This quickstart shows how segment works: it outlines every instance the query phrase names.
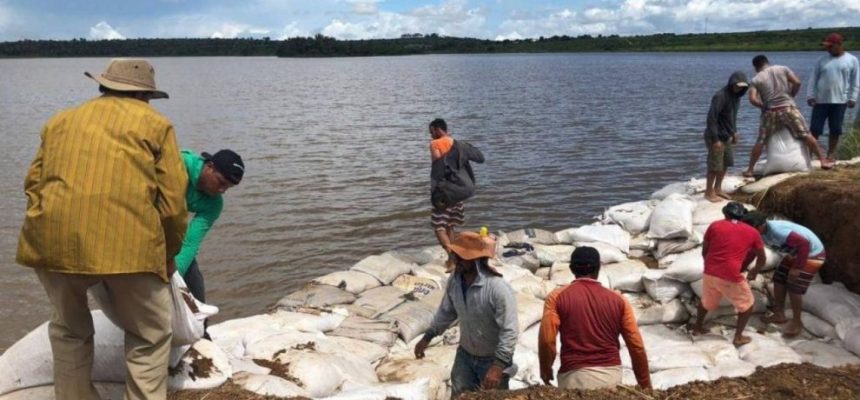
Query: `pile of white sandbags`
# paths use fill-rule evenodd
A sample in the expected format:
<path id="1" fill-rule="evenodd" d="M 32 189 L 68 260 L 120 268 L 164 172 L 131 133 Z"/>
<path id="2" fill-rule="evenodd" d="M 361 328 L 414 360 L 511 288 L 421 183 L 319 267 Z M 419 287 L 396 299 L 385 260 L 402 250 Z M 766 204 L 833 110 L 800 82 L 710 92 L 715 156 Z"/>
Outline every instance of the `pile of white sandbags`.
<path id="1" fill-rule="evenodd" d="M 668 185 L 645 201 L 625 203 L 608 209 L 594 224 L 560 230 L 525 229 L 497 235 L 497 257 L 490 261 L 516 293 L 520 334 L 514 356 L 518 368 L 510 383 L 513 389 L 541 384 L 538 360 L 538 336 L 545 298 L 554 290 L 562 290 L 575 279 L 569 267 L 571 254 L 578 245 L 598 248 L 603 264 L 598 279 L 602 285 L 619 292 L 632 305 L 642 332 L 654 384 L 663 389 L 696 380 L 709 380 L 749 375 L 759 366 L 806 361 L 826 366 L 859 363 L 860 350 L 860 297 L 839 285 L 814 284 L 805 297 L 802 319 L 808 331 L 792 341 L 781 339 L 776 328 L 757 325 L 755 329 L 771 332 L 762 335 L 749 328 L 753 342 L 738 349 L 732 345 L 735 311 L 727 301 L 708 317 L 711 334 L 693 338 L 684 327 L 695 317 L 704 268 L 700 245 L 709 224 L 722 218 L 723 203 L 703 201 L 704 180 L 695 179 Z M 446 253 L 439 247 L 402 249 L 364 258 L 348 270 L 330 273 L 283 297 L 270 313 L 226 321 L 208 328 L 212 341 L 199 341 L 183 355 L 170 380 L 171 389 L 215 387 L 228 379 L 251 392 L 278 397 L 300 396 L 325 399 L 447 399 L 450 395 L 450 374 L 459 341 L 459 328 L 456 324 L 432 341 L 424 359 L 416 360 L 412 350 L 432 321 L 450 278 L 444 267 Z M 52 383 L 51 357 L 44 325 L 0 356 L 0 393 Z M 97 312 L 95 380 L 122 383 L 123 358 L 122 333 Z M 768 278 L 761 276 L 753 283 L 756 314 L 766 311 Z M 636 384 L 625 345 L 621 350 L 625 384 Z M 722 186 L 729 193 L 745 183 L 741 177 L 727 177 Z M 778 263 L 779 253 L 767 248 L 768 271 Z M 210 369 L 206 378 L 192 377 L 203 365 Z M 557 374 L 561 360 L 555 358 L 552 368 Z"/>

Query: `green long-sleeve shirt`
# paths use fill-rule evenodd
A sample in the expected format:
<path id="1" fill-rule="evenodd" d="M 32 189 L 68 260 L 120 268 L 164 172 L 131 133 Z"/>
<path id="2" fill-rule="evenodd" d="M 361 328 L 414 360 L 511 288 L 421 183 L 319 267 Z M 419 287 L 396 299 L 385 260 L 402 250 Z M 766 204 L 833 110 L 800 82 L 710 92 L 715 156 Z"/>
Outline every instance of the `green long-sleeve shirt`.
<path id="1" fill-rule="evenodd" d="M 223 208 L 223 201 L 222 196 L 210 196 L 196 188 L 205 162 L 199 154 L 190 150 L 182 150 L 181 154 L 188 176 L 188 185 L 186 193 L 187 210 L 194 215 L 189 224 L 179 253 L 175 258 L 177 270 L 184 276 L 195 258 L 202 242 L 208 232 L 220 215 Z"/>

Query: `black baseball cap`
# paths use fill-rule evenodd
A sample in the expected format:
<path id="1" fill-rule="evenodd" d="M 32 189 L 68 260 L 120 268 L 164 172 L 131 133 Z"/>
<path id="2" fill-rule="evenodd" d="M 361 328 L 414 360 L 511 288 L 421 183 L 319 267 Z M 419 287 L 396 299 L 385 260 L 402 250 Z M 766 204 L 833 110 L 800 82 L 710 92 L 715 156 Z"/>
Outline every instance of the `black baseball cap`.
<path id="1" fill-rule="evenodd" d="M 600 255 L 598 250 L 592 247 L 582 246 L 575 249 L 571 255 L 570 268 L 575 275 L 587 275 L 592 274 L 600 267 Z"/>
<path id="2" fill-rule="evenodd" d="M 201 153 L 205 161 L 213 163 L 214 168 L 226 178 L 234 184 L 239 184 L 243 176 L 245 167 L 241 157 L 233 151 L 228 149 L 221 149 L 213 155 L 205 152 Z"/>

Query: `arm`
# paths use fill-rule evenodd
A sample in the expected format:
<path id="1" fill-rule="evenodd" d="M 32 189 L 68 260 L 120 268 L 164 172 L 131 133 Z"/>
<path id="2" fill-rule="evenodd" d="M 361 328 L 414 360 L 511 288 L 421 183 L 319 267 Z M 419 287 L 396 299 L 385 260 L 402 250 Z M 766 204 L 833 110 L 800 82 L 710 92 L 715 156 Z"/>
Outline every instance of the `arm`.
<path id="1" fill-rule="evenodd" d="M 855 58 L 853 63 L 853 67 L 850 73 L 851 75 L 849 79 L 848 92 L 848 106 L 852 108 L 855 106 L 859 95 L 860 97 L 860 62 Z"/>
<path id="2" fill-rule="evenodd" d="M 758 93 L 757 89 L 753 86 L 751 85 L 748 92 L 748 97 L 751 104 L 756 107 L 760 109 L 764 109 L 764 105 Z"/>
<path id="3" fill-rule="evenodd" d="M 215 197 L 206 208 L 195 214 L 188 226 L 181 250 L 175 259 L 176 263 L 176 267 L 180 274 L 184 277 L 191 264 L 196 257 L 203 240 L 217 219 L 219 218 L 223 208 L 223 201 L 221 197 Z"/>
<path id="4" fill-rule="evenodd" d="M 33 204 L 35 198 L 35 194 L 34 192 L 39 185 L 41 180 L 43 160 L 43 150 L 45 129 L 43 129 L 42 136 L 42 141 L 32 162 L 28 170 L 25 178 L 24 191 L 28 199 L 27 208 L 30 208 Z"/>
<path id="5" fill-rule="evenodd" d="M 449 279 L 445 294 L 435 315 L 430 327 L 425 333 L 422 339 L 416 345 L 414 349 L 414 353 L 417 359 L 422 359 L 425 355 L 425 351 L 433 338 L 443 333 L 457 318 L 457 314 L 450 296 L 450 289 L 452 284 L 452 279 Z"/>
<path id="6" fill-rule="evenodd" d="M 819 62 L 816 62 L 813 72 L 810 78 L 808 87 L 807 88 L 807 101 L 809 106 L 813 106 L 815 103 L 815 93 L 820 72 L 819 67 Z"/>
<path id="7" fill-rule="evenodd" d="M 538 339 L 538 353 L 541 378 L 545 384 L 549 385 L 554 378 L 552 368 L 554 362 L 557 355 L 556 340 L 560 326 L 560 318 L 557 311 L 556 304 L 557 298 L 564 289 L 556 289 L 546 298 L 544 307 L 543 316 L 540 323 Z"/>
<path id="8" fill-rule="evenodd" d="M 754 247 L 756 256 L 756 263 L 752 270 L 749 271 L 747 275 L 747 279 L 752 281 L 756 278 L 758 274 L 764 266 L 766 262 L 766 254 L 764 249 L 764 245 L 760 237 L 759 237 Z"/>
<path id="9" fill-rule="evenodd" d="M 466 158 L 470 161 L 478 163 L 482 163 L 485 161 L 484 156 L 481 151 L 469 143 L 463 142 L 464 146 L 461 146 L 464 152 L 465 152 Z"/>
<path id="10" fill-rule="evenodd" d="M 801 81 L 793 71 L 786 69 L 787 78 L 790 86 L 791 96 L 794 97 L 799 93 L 802 83 Z"/>
<path id="11" fill-rule="evenodd" d="M 482 379 L 481 385 L 482 389 L 497 389 L 502 379 L 504 369 L 513 363 L 513 354 L 517 341 L 519 328 L 518 327 L 516 299 L 510 286 L 499 278 L 494 284 L 492 296 L 492 301 L 494 308 L 495 323 L 500 327 L 498 344 L 494 354 L 495 360 Z"/>
<path id="12" fill-rule="evenodd" d="M 441 150 L 437 148 L 431 143 L 430 145 L 431 159 L 433 162 L 442 158 L 442 154 Z"/>
<path id="13" fill-rule="evenodd" d="M 187 176 L 184 164 L 180 156 L 173 127 L 168 125 L 162 138 L 160 152 L 156 155 L 155 168 L 156 172 L 157 194 L 156 207 L 161 217 L 161 221 L 164 234 L 167 260 L 173 260 L 180 250 L 187 226 L 187 209 L 185 195 L 187 187 Z"/>
<path id="14" fill-rule="evenodd" d="M 627 346 L 632 363 L 633 370 L 640 387 L 644 389 L 650 389 L 651 385 L 649 369 L 645 346 L 639 331 L 633 310 L 629 302 L 623 298 L 624 306 L 622 317 L 621 335 Z"/>
<path id="15" fill-rule="evenodd" d="M 719 116 L 724 102 L 720 101 L 721 96 L 715 95 L 712 98 L 706 121 L 706 135 L 707 139 L 710 139 L 711 143 L 718 141 L 718 134 L 720 129 Z"/>

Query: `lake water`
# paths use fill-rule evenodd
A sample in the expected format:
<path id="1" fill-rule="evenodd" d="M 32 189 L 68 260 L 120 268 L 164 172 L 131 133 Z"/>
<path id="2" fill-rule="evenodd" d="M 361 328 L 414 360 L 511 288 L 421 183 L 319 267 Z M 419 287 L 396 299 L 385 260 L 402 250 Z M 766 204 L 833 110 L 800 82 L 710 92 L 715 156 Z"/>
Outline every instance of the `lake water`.
<path id="1" fill-rule="evenodd" d="M 584 224 L 610 205 L 644 198 L 664 184 L 703 175 L 705 153 L 701 137 L 710 97 L 738 68 L 752 75 L 751 53 L 656 54 L 441 55 L 397 57 L 317 59 L 239 58 L 156 58 L 157 83 L 172 96 L 152 103 L 174 122 L 181 147 L 211 152 L 230 147 L 244 156 L 247 172 L 243 183 L 227 192 L 225 211 L 203 245 L 198 260 L 206 278 L 207 298 L 222 309 L 219 319 L 259 313 L 312 278 L 336 270 L 346 269 L 363 257 L 397 248 L 423 246 L 436 243 L 429 225 L 429 163 L 427 123 L 435 117 L 445 117 L 455 138 L 470 140 L 483 151 L 488 162 L 476 166 L 479 194 L 467 204 L 467 228 L 487 225 L 493 231 L 535 226 L 553 230 Z M 32 270 L 14 264 L 16 244 L 25 205 L 22 189 L 25 172 L 37 148 L 41 124 L 55 112 L 97 95 L 97 87 L 83 72 L 101 73 L 107 59 L 0 59 L 0 141 L 4 157 L 0 158 L 0 315 L 0 348 L 6 347 L 51 316 L 48 301 Z M 745 164 L 757 124 L 757 112 L 744 100 L 738 120 L 742 137 L 736 156 L 739 165 Z M 806 80 L 819 53 L 771 53 L 773 63 L 788 65 Z"/>

